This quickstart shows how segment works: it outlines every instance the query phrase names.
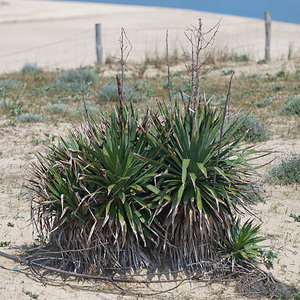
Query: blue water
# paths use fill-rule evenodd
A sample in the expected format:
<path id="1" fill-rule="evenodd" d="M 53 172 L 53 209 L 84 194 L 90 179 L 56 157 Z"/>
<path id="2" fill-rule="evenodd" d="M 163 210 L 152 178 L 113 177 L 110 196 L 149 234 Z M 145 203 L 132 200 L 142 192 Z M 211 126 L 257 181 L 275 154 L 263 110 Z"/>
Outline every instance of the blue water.
<path id="1" fill-rule="evenodd" d="M 300 24 L 300 0 L 186 0 L 182 1 L 178 0 L 151 0 L 147 1 L 143 0 L 90 0 L 64 0 L 67 1 L 94 2 L 104 3 L 123 4 L 136 5 L 153 6 L 168 7 L 188 9 L 218 13 L 235 15 L 240 16 L 258 18 L 264 18 L 264 11 L 268 9 L 271 13 L 271 18 L 274 20 L 295 23 Z"/>

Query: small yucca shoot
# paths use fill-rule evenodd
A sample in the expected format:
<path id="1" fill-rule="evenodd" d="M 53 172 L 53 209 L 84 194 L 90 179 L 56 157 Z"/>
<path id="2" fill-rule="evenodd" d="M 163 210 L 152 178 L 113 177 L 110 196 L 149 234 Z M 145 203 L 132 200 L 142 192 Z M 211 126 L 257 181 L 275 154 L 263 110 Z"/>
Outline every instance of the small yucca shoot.
<path id="1" fill-rule="evenodd" d="M 262 259 L 262 246 L 258 246 L 257 244 L 267 239 L 265 237 L 257 236 L 257 234 L 260 228 L 260 225 L 253 225 L 253 220 L 247 220 L 241 227 L 241 223 L 240 219 L 236 219 L 238 220 L 234 221 L 229 234 L 228 233 L 225 240 L 221 248 L 227 255 L 231 257 L 233 265 L 237 263 L 239 264 L 250 263 L 259 263 Z"/>

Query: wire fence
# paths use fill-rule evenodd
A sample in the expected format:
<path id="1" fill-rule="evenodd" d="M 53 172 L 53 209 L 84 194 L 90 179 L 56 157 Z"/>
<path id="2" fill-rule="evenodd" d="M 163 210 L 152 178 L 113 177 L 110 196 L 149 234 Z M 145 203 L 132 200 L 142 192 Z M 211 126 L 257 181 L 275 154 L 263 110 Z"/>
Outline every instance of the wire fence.
<path id="1" fill-rule="evenodd" d="M 49 70 L 74 68 L 82 66 L 95 65 L 96 59 L 95 30 L 93 26 L 87 30 L 80 30 L 67 38 L 37 45 L 33 47 L 20 47 L 15 51 L 8 51 L 8 47 L 0 49 L 0 73 L 6 73 L 20 70 L 27 63 L 34 63 L 41 67 Z M 252 20 L 250 19 L 244 22 L 221 23 L 213 47 L 213 52 L 221 54 L 241 55 L 245 54 L 251 59 L 256 60 L 263 59 L 265 54 L 265 24 L 263 20 Z M 186 28 L 179 27 L 177 28 L 125 28 L 128 37 L 133 47 L 129 59 L 132 62 L 142 63 L 147 58 L 162 58 L 165 54 L 166 40 L 166 29 L 169 33 L 169 49 L 170 53 L 181 57 L 185 52 L 189 52 L 189 43 L 185 35 Z M 271 29 L 271 58 L 275 60 L 284 59 L 296 58 L 300 57 L 300 26 L 296 25 L 277 22 L 273 22 Z M 102 27 L 102 42 L 104 62 L 120 58 L 120 46 L 119 42 L 120 30 Z M 4 39 L 0 42 L 4 45 L 9 44 L 9 41 Z"/>

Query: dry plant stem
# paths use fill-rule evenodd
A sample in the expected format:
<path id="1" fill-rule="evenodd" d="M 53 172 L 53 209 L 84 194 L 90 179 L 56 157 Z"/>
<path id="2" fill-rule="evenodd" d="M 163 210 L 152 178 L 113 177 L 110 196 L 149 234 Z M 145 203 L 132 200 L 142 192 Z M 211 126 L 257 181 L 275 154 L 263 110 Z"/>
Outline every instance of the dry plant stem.
<path id="1" fill-rule="evenodd" d="M 202 23 L 201 18 L 198 21 L 198 26 L 193 26 L 184 34 L 189 41 L 191 46 L 191 56 L 192 54 L 191 63 L 191 97 L 192 107 L 195 112 L 194 116 L 193 137 L 195 136 L 196 128 L 197 112 L 200 101 L 200 71 L 202 67 L 205 63 L 207 59 L 201 59 L 202 52 L 212 44 L 214 40 L 219 27 L 219 22 L 207 32 L 203 32 Z M 206 36 L 212 34 L 207 41 Z M 187 33 L 190 32 L 190 34 Z"/>
<path id="2" fill-rule="evenodd" d="M 118 88 L 119 99 L 120 105 L 120 116 L 119 125 L 122 130 L 122 125 L 121 127 L 123 116 L 123 97 L 122 86 L 119 75 L 116 75 L 117 84 Z"/>
<path id="3" fill-rule="evenodd" d="M 39 268 L 50 273 L 62 274 L 62 275 L 74 277 L 80 279 L 93 280 L 97 280 L 105 282 L 109 282 L 114 285 L 125 293 L 141 297 L 147 297 L 167 293 L 177 288 L 185 282 L 189 281 L 204 282 L 202 283 L 225 282 L 235 280 L 242 290 L 241 295 L 256 295 L 260 296 L 262 293 L 250 290 L 251 288 L 261 282 L 266 288 L 266 292 L 271 293 L 272 299 L 276 292 L 276 288 L 280 282 L 275 279 L 272 275 L 251 264 L 247 267 L 237 265 L 234 272 L 228 272 L 230 268 L 226 263 L 218 267 L 219 270 L 223 270 L 222 275 L 215 278 L 204 278 L 204 274 L 200 272 L 182 279 L 150 280 L 142 280 L 134 279 L 131 275 L 129 278 L 125 277 L 115 277 L 115 275 L 107 276 L 100 276 L 87 274 L 83 274 L 67 271 L 36 262 L 34 259 L 26 258 L 21 258 L 0 251 L 0 256 L 13 261 L 28 266 L 33 275 L 44 284 L 50 281 L 35 268 Z M 175 286 L 162 291 L 150 293 L 139 293 L 130 291 L 128 288 L 125 289 L 118 285 L 118 283 L 131 284 L 145 284 L 148 288 L 150 283 L 151 284 L 175 283 Z"/>
<path id="4" fill-rule="evenodd" d="M 180 93 L 182 101 L 184 106 L 185 112 L 187 112 L 187 108 L 186 103 L 184 99 L 184 95 L 182 90 L 180 88 Z"/>
<path id="5" fill-rule="evenodd" d="M 231 91 L 231 87 L 233 76 L 234 76 L 234 72 L 233 72 L 230 79 L 229 84 L 229 85 L 226 98 L 224 109 L 222 122 L 220 130 L 220 137 L 218 150 L 216 163 L 216 167 L 218 167 L 220 155 L 220 153 L 222 145 L 223 133 L 223 129 L 225 121 L 225 120 L 227 113 L 227 109 L 229 104 Z M 215 168 L 214 174 L 214 178 L 213 182 L 216 183 L 216 170 Z"/>
<path id="6" fill-rule="evenodd" d="M 119 39 L 120 45 L 121 57 L 120 61 L 121 67 L 121 88 L 123 94 L 124 76 L 124 68 L 129 55 L 132 49 L 132 45 L 129 40 L 127 36 L 124 28 L 122 26 L 121 30 L 120 41 Z M 129 45 L 126 45 L 126 41 L 127 43 Z"/>
<path id="7" fill-rule="evenodd" d="M 166 57 L 167 61 L 168 75 L 168 90 L 170 105 L 172 114 L 173 112 L 173 107 L 171 93 L 171 89 L 170 72 L 170 63 L 169 58 L 168 41 L 168 29 L 166 32 Z"/>
<path id="8" fill-rule="evenodd" d="M 191 93 L 193 104 L 193 108 L 196 109 L 200 100 L 200 71 L 202 67 L 205 63 L 207 59 L 205 56 L 201 60 L 202 52 L 214 43 L 214 41 L 219 28 L 220 21 L 214 26 L 206 32 L 203 32 L 202 22 L 200 18 L 198 21 L 198 26 L 191 26 L 185 33 L 186 37 L 190 43 L 191 47 Z M 211 35 L 207 40 L 206 35 Z"/>

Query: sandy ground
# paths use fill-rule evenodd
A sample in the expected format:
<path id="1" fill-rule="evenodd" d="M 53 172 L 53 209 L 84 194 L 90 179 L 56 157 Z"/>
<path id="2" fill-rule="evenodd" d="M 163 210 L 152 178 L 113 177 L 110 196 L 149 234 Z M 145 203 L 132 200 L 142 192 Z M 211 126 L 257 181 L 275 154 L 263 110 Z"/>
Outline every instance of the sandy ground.
<path id="1" fill-rule="evenodd" d="M 0 242 L 10 242 L 9 247 L 1 247 L 0 251 L 18 255 L 25 247 L 32 247 L 36 237 L 32 235 L 32 228 L 29 223 L 30 212 L 28 196 L 24 187 L 26 175 L 29 168 L 29 163 L 34 160 L 34 153 L 42 149 L 52 136 L 65 135 L 71 127 L 70 124 L 62 124 L 54 125 L 45 123 L 35 124 L 19 124 L 15 127 L 8 126 L 8 120 L 3 117 L 0 121 L 0 149 L 2 153 L 0 157 L 0 199 L 1 203 L 0 214 Z M 299 186 L 286 187 L 280 186 L 272 186 L 265 184 L 266 202 L 254 207 L 253 211 L 257 214 L 257 221 L 262 220 L 262 234 L 268 237 L 268 243 L 272 251 L 278 253 L 278 258 L 274 264 L 274 269 L 270 271 L 277 279 L 300 288 L 300 224 L 289 217 L 290 213 L 300 214 L 300 193 Z M 123 295 L 122 291 L 111 285 L 97 282 L 83 282 L 77 283 L 68 279 L 65 284 L 60 280 L 54 285 L 49 284 L 45 285 L 38 281 L 25 267 L 0 256 L 0 299 L 30 299 L 26 292 L 38 295 L 38 299 L 136 299 L 136 296 L 128 295 Z M 220 284 L 206 285 L 202 283 L 195 283 L 186 282 L 178 288 L 168 293 L 151 297 L 142 297 L 146 299 L 247 299 L 235 293 L 234 285 L 225 286 Z M 273 151 L 269 157 L 259 161 L 262 163 L 274 159 L 274 163 L 279 162 L 281 158 L 300 152 L 300 141 L 296 139 L 283 139 L 275 135 L 271 140 L 259 145 L 259 149 L 268 149 Z M 137 290 L 143 293 L 152 292 L 148 288 L 131 285 L 122 287 L 127 290 Z M 169 284 L 164 285 L 150 286 L 155 291 L 163 291 L 173 286 Z M 268 166 L 261 170 L 262 176 L 266 173 Z M 12 223 L 13 227 L 7 224 Z"/>
<path id="2" fill-rule="evenodd" d="M 94 64 L 96 60 L 95 49 L 95 35 L 94 31 L 95 23 L 102 23 L 102 36 L 104 59 L 117 59 L 119 55 L 119 40 L 120 28 L 124 27 L 133 47 L 129 59 L 136 61 L 143 61 L 146 56 L 154 57 L 165 55 L 165 31 L 169 29 L 169 45 L 170 53 L 176 53 L 179 57 L 189 46 L 183 31 L 191 24 L 197 24 L 198 17 L 202 19 L 205 31 L 220 21 L 220 26 L 215 43 L 215 51 L 218 55 L 227 53 L 238 54 L 246 54 L 255 60 L 264 58 L 264 21 L 260 20 L 188 10 L 134 6 L 83 3 L 23 0 L 1 0 L 0 5 L 0 34 L 1 38 L 0 57 L 0 73 L 19 70 L 26 63 L 36 63 L 48 69 L 78 67 L 82 65 Z M 281 22 L 272 22 L 272 35 L 271 54 L 274 59 L 287 58 L 288 54 L 292 56 L 299 56 L 300 42 L 300 26 Z"/>

